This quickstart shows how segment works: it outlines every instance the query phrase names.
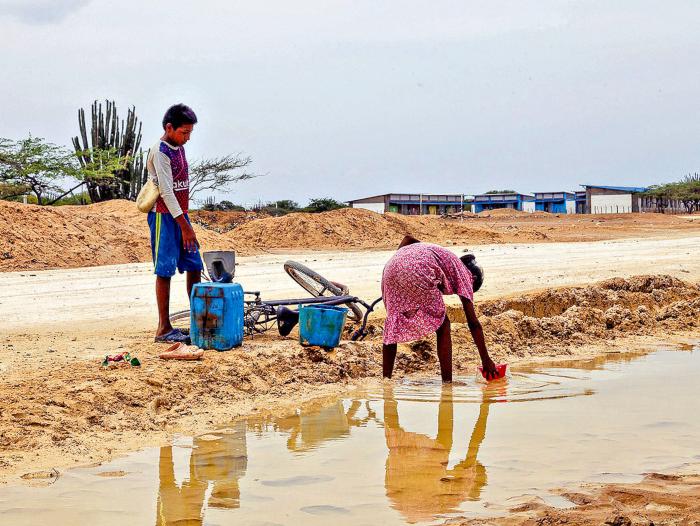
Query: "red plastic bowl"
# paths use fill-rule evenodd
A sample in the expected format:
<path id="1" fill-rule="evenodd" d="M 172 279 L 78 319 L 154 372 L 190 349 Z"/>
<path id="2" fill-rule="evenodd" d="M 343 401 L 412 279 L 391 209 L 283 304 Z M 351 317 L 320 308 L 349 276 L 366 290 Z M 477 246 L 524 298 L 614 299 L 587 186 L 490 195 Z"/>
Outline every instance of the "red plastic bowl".
<path id="1" fill-rule="evenodd" d="M 503 363 L 504 364 L 496 364 L 497 377 L 491 379 L 491 381 L 501 379 L 505 377 L 507 368 L 507 364 Z M 479 366 L 478 369 L 482 375 L 486 380 L 486 376 L 481 366 Z"/>

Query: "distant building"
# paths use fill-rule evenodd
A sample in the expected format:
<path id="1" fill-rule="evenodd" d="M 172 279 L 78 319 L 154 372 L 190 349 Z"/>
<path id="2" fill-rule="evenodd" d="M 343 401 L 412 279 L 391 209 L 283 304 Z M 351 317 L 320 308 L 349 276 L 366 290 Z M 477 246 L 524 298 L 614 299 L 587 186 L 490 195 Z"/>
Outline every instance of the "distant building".
<path id="1" fill-rule="evenodd" d="M 382 214 L 388 212 L 410 215 L 439 215 L 463 211 L 465 197 L 461 194 L 406 194 L 390 193 L 347 201 L 350 207 L 369 210 Z"/>
<path id="2" fill-rule="evenodd" d="M 595 214 L 608 214 L 621 213 L 640 212 L 641 205 L 643 197 L 642 194 L 648 190 L 646 187 L 634 187 L 591 185 L 580 185 L 585 188 L 586 198 L 586 213 Z"/>
<path id="3" fill-rule="evenodd" d="M 472 210 L 477 213 L 487 210 L 491 210 L 505 208 L 529 212 L 535 211 L 535 199 L 533 195 L 516 193 L 495 193 L 493 194 L 487 194 L 475 195 L 472 204 Z"/>
<path id="4" fill-rule="evenodd" d="M 572 214 L 576 213 L 576 206 L 575 193 L 563 191 L 561 192 L 539 192 L 535 193 L 535 210 L 552 213 L 565 214 Z"/>
<path id="5" fill-rule="evenodd" d="M 504 208 L 527 212 L 542 211 L 561 214 L 607 214 L 614 213 L 675 211 L 682 210 L 682 203 L 672 202 L 657 203 L 654 198 L 644 195 L 648 188 L 596 185 L 581 185 L 586 189 L 581 191 L 538 192 L 533 195 L 514 192 L 490 193 L 472 196 L 460 194 L 425 194 L 389 193 L 356 199 L 347 202 L 350 207 L 364 209 L 383 214 L 388 212 L 409 215 L 439 215 L 455 213 L 468 210 L 478 213 L 484 211 Z"/>
<path id="6" fill-rule="evenodd" d="M 575 191 L 576 214 L 586 214 L 586 191 Z"/>

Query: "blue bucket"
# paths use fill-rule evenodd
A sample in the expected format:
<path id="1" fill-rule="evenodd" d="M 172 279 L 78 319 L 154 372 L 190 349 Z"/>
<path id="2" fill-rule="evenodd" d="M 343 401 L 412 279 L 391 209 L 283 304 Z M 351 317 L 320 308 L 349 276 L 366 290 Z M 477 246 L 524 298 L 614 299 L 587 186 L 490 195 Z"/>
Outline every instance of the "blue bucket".
<path id="1" fill-rule="evenodd" d="M 299 311 L 299 326 L 300 344 L 305 345 L 318 346 L 326 348 L 331 348 L 335 347 L 339 344 L 348 309 L 344 307 L 321 305 L 311 305 L 307 306 L 300 306 Z"/>

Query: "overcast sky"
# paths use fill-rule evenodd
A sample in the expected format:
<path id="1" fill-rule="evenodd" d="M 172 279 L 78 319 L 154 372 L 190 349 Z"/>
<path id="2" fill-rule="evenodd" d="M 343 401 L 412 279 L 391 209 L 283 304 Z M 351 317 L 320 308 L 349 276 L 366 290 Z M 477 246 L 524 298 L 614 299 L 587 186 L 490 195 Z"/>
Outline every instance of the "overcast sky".
<path id="1" fill-rule="evenodd" d="M 576 189 L 579 183 L 643 185 L 676 179 L 689 172 L 700 171 L 700 3 L 696 0 L 645 1 L 485 0 L 320 1 L 212 1 L 0 0 L 1 73 L 0 137 L 19 138 L 30 133 L 67 146 L 77 130 L 77 108 L 88 107 L 94 99 L 115 99 L 122 115 L 133 104 L 144 125 L 144 147 L 158 140 L 163 111 L 175 101 L 192 105 L 200 121 L 187 148 L 189 160 L 240 151 L 254 158 L 253 170 L 267 176 L 240 184 L 226 198 L 239 202 L 290 198 L 303 202 L 312 197 L 328 195 L 343 200 L 388 192 L 476 193 L 494 188 L 513 188 L 526 192 Z"/>

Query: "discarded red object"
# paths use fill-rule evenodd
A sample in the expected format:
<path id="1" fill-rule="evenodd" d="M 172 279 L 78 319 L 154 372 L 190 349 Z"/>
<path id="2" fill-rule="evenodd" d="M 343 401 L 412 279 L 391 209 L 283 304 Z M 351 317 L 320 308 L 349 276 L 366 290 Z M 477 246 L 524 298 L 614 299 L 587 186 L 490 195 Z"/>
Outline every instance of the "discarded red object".
<path id="1" fill-rule="evenodd" d="M 504 364 L 496 364 L 497 377 L 491 379 L 491 381 L 501 379 L 505 377 L 507 368 L 507 364 L 503 363 Z M 482 375 L 486 380 L 486 376 L 484 372 L 483 367 L 479 366 L 478 369 Z"/>

